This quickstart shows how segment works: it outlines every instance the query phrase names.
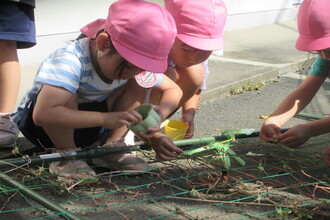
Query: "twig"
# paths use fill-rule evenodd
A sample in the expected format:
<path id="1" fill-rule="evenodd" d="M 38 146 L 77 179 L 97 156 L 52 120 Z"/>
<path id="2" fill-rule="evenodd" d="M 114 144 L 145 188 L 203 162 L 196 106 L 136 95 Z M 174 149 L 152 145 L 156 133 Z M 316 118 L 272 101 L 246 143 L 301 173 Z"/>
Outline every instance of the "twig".
<path id="1" fill-rule="evenodd" d="M 153 172 L 133 170 L 128 170 L 124 171 L 115 171 L 102 173 L 92 177 L 97 177 L 98 177 L 110 174 L 125 173 L 134 173 L 149 174 L 158 175 L 159 177 L 159 174 Z M 89 178 L 85 178 L 80 180 L 72 185 L 68 188 L 65 189 L 70 192 L 72 188 L 73 188 L 86 180 L 90 179 L 91 177 L 87 177 Z"/>
<path id="2" fill-rule="evenodd" d="M 166 197 L 166 199 L 172 199 L 185 200 L 201 202 L 214 203 L 234 204 L 237 205 L 258 205 L 272 207 L 276 207 L 292 209 L 299 209 L 299 207 L 296 207 L 284 205 L 278 205 L 262 203 L 244 202 L 235 202 L 227 201 L 209 200 L 198 199 L 183 197 Z"/>
<path id="3" fill-rule="evenodd" d="M 2 207 L 0 208 L 0 212 L 3 211 L 3 210 L 10 201 L 18 192 L 17 190 L 16 192 L 15 192 L 9 197 L 8 198 L 4 203 Z"/>

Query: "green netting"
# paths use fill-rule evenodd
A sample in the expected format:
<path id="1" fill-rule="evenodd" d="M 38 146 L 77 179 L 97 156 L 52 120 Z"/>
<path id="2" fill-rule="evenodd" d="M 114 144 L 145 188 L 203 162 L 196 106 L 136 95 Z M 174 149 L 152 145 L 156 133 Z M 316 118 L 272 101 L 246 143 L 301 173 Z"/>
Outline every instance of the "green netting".
<path id="1" fill-rule="evenodd" d="M 96 182 L 83 181 L 70 184 L 57 181 L 56 177 L 48 172 L 48 162 L 33 164 L 28 158 L 24 164 L 1 166 L 1 171 L 30 190 L 57 205 L 64 208 L 65 212 L 52 211 L 48 208 L 32 199 L 23 192 L 22 188 L 9 186 L 5 184 L 0 184 L 0 219 L 73 219 L 77 217 L 81 219 L 101 218 L 106 219 L 295 219 L 329 219 L 330 193 L 329 168 L 324 165 L 322 158 L 322 149 L 328 146 L 330 135 L 324 135 L 311 139 L 295 152 L 277 144 L 261 142 L 257 137 L 242 138 L 226 143 L 228 148 L 233 151 L 235 155 L 221 151 L 224 141 L 210 141 L 213 146 L 220 146 L 220 149 L 213 148 L 169 162 L 161 163 L 154 160 L 154 152 L 149 149 L 137 151 L 154 168 L 141 175 L 132 175 L 136 173 L 124 173 L 93 167 L 97 172 L 100 179 Z M 209 146 L 208 143 L 194 143 L 180 146 L 186 150 Z M 221 159 L 221 155 L 229 156 L 230 166 Z M 244 166 L 234 158 L 238 157 L 245 162 Z M 67 217 L 68 212 L 73 215 Z"/>

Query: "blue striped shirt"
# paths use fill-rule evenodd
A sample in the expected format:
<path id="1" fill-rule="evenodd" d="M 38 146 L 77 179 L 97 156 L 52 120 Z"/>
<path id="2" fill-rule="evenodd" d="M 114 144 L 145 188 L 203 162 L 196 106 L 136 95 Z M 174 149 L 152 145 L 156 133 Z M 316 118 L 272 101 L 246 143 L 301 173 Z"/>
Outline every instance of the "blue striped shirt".
<path id="1" fill-rule="evenodd" d="M 79 103 L 84 103 L 96 101 L 99 102 L 103 101 L 117 88 L 127 83 L 127 80 L 115 80 L 110 84 L 104 82 L 97 74 L 91 62 L 89 50 L 89 38 L 84 38 L 79 40 L 67 43 L 67 44 L 53 52 L 41 65 L 34 80 L 33 87 L 29 90 L 27 92 L 21 101 L 19 106 L 16 111 L 12 115 L 14 122 L 18 122 L 21 117 L 22 110 L 28 107 L 31 101 L 34 100 L 37 95 L 44 84 L 61 87 L 74 94 L 78 94 Z"/>

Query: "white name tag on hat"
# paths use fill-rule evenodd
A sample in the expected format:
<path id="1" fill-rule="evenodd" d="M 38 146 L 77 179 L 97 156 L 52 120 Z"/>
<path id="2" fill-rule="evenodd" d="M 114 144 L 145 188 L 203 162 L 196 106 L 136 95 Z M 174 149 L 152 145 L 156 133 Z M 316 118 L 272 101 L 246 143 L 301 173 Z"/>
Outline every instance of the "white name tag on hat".
<path id="1" fill-rule="evenodd" d="M 163 73 L 155 73 L 147 71 L 145 71 L 135 76 L 136 82 L 142 87 L 147 88 L 151 88 L 155 86 L 159 81 L 162 77 L 161 74 Z"/>

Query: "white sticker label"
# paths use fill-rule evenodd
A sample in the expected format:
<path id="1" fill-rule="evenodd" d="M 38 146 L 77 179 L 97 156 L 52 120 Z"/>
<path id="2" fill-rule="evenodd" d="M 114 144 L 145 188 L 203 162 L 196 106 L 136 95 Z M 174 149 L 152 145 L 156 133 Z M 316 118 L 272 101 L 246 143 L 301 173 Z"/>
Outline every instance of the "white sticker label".
<path id="1" fill-rule="evenodd" d="M 42 159 L 47 159 L 60 158 L 64 156 L 62 155 L 64 154 L 57 153 L 54 153 L 50 154 L 40 155 L 38 156 Z M 75 152 L 64 152 L 66 153 L 63 155 L 67 156 L 75 156 L 78 154 Z"/>
<path id="2" fill-rule="evenodd" d="M 159 79 L 161 73 L 155 73 L 147 71 L 145 71 L 135 76 L 135 78 L 138 84 L 142 87 L 146 88 L 150 88 L 154 86 L 158 83 Z"/>

